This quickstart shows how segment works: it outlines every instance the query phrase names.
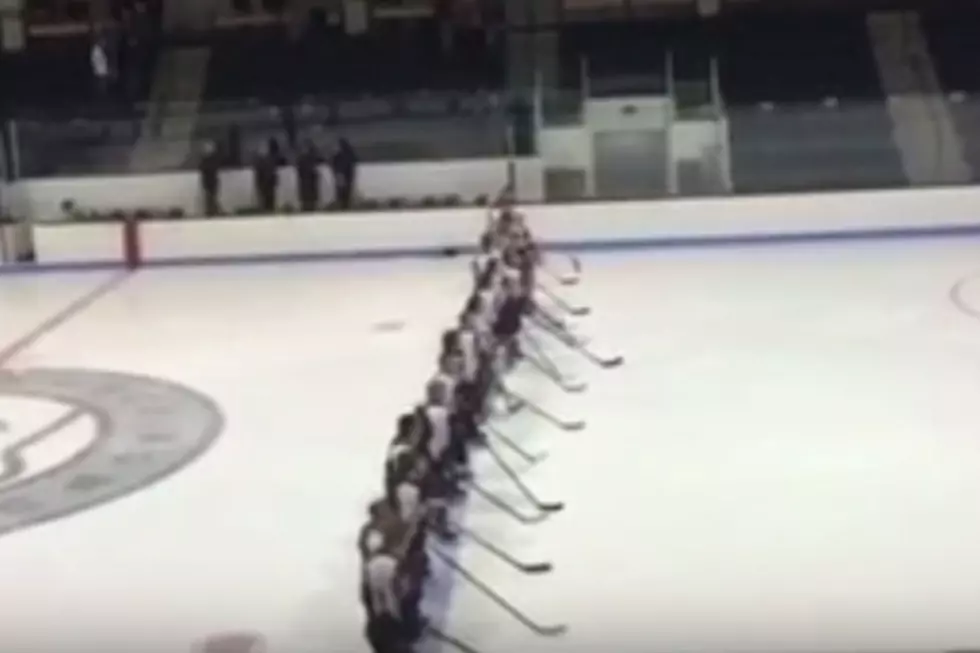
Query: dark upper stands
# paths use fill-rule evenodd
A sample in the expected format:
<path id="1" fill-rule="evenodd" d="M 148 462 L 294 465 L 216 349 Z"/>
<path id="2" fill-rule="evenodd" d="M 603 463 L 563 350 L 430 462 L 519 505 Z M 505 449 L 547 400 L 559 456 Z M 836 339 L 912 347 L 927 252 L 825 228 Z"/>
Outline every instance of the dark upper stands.
<path id="1" fill-rule="evenodd" d="M 62 7 L 68 13 L 58 14 L 56 4 L 35 6 L 37 15 L 23 52 L 0 54 L 0 114 L 15 125 L 7 134 L 17 146 L 16 166 L 20 175 L 29 176 L 117 171 L 125 169 L 134 143 L 139 135 L 155 61 L 153 22 L 159 19 L 159 4 L 144 1 L 148 19 L 146 32 L 141 32 L 141 48 L 123 48 L 121 83 L 108 97 L 97 96 L 90 65 L 92 30 L 89 17 L 82 4 L 69 3 Z M 126 34 L 110 27 L 108 34 Z M 119 12 L 116 26 L 124 23 Z"/>
<path id="2" fill-rule="evenodd" d="M 40 176 L 123 168 L 138 134 L 143 112 L 139 102 L 146 99 L 146 88 L 132 88 L 130 97 L 124 101 L 100 103 L 94 98 L 94 86 L 89 61 L 90 38 L 86 35 L 73 37 L 34 38 L 23 53 L 4 55 L 0 60 L 0 83 L 4 89 L 3 113 L 16 123 L 15 137 L 19 146 L 19 169 L 22 176 Z"/>
<path id="3" fill-rule="evenodd" d="M 830 14 L 758 16 L 729 23 L 721 34 L 719 54 L 722 90 L 728 106 L 733 173 L 736 190 L 746 192 L 808 190 L 859 187 L 886 187 L 907 184 L 891 133 L 891 121 L 885 105 L 862 14 Z"/>
<path id="4" fill-rule="evenodd" d="M 655 94 L 663 93 L 666 88 L 667 37 L 671 32 L 670 27 L 659 23 L 643 22 L 567 25 L 560 34 L 560 54 L 563 86 L 580 84 L 583 58 L 588 61 L 589 90 L 592 97 Z"/>
<path id="5" fill-rule="evenodd" d="M 974 11 L 973 17 L 962 14 L 952 15 L 923 15 L 922 21 L 938 76 L 945 91 L 955 95 L 948 104 L 967 162 L 972 168 L 974 180 L 980 180 L 980 69 L 977 54 L 980 43 L 980 12 Z"/>
<path id="6" fill-rule="evenodd" d="M 198 123 L 197 137 L 221 141 L 233 125 L 242 129 L 246 149 L 253 149 L 270 138 L 291 143 L 308 136 L 321 142 L 325 137 L 343 135 L 355 143 L 363 161 L 386 161 L 503 156 L 508 152 L 508 115 L 503 97 L 504 61 L 502 38 L 489 43 L 482 34 L 459 34 L 452 51 L 442 52 L 438 27 L 432 18 L 377 21 L 370 35 L 352 37 L 335 28 L 317 24 L 300 35 L 292 35 L 280 24 L 240 30 L 213 40 L 205 100 Z M 228 109 L 229 99 L 239 103 L 235 110 Z"/>
<path id="7" fill-rule="evenodd" d="M 902 185 L 906 183 L 873 60 L 863 14 L 831 13 L 738 15 L 710 22 L 704 20 L 570 24 L 554 27 L 558 51 L 546 98 L 545 116 L 577 119 L 584 91 L 582 61 L 588 61 L 588 91 L 592 97 L 674 93 L 683 116 L 716 108 L 710 84 L 712 58 L 718 60 L 722 94 L 728 114 L 735 188 L 745 192 Z M 534 148 L 529 107 L 509 97 L 506 66 L 515 64 L 504 33 L 489 39 L 484 32 L 459 32 L 454 47 L 446 49 L 439 22 L 429 15 L 375 21 L 369 34 L 353 38 L 328 21 L 313 21 L 305 30 L 267 13 L 236 27 L 217 29 L 194 42 L 210 51 L 203 98 L 188 105 L 187 120 L 194 125 L 194 139 L 228 142 L 233 132 L 246 156 L 273 137 L 286 148 L 308 136 L 322 143 L 339 134 L 351 139 L 364 162 L 499 156 L 512 152 L 517 139 L 523 152 Z M 25 54 L 0 56 L 6 115 L 16 117 L 21 170 L 29 175 L 122 169 L 142 128 L 149 73 L 127 102 L 93 107 L 88 34 L 47 39 L 33 38 Z M 944 83 L 948 89 L 980 94 L 980 83 L 969 54 L 980 40 L 974 21 L 927 19 L 926 24 Z M 980 168 L 980 103 L 967 102 L 953 108 L 975 167 Z M 171 102 L 166 116 L 181 114 L 180 102 Z"/>
<path id="8" fill-rule="evenodd" d="M 549 122 L 555 124 L 577 119 L 580 113 L 585 92 L 592 97 L 605 97 L 621 95 L 663 94 L 666 90 L 668 38 L 674 30 L 669 26 L 648 22 L 587 23 L 564 25 L 558 33 L 558 63 L 555 79 L 547 82 L 544 91 L 544 113 Z"/>

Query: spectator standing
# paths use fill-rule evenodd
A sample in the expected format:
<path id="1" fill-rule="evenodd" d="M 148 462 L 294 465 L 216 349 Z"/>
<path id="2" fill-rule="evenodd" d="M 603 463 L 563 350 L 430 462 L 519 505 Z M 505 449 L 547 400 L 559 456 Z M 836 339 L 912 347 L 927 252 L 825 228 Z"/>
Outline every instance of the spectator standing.
<path id="1" fill-rule="evenodd" d="M 306 212 L 317 211 L 320 207 L 320 186 L 321 182 L 319 169 L 322 159 L 316 147 L 312 141 L 306 140 L 296 160 L 296 171 L 298 192 L 301 211 Z"/>
<path id="2" fill-rule="evenodd" d="M 129 34 L 131 55 L 129 66 L 130 96 L 134 98 L 139 97 L 146 83 L 145 78 L 149 72 L 150 53 L 152 30 L 151 18 L 143 2 L 136 2 L 134 5 Z"/>
<path id="3" fill-rule="evenodd" d="M 337 145 L 337 149 L 332 158 L 330 163 L 333 176 L 337 203 L 344 210 L 350 209 L 356 188 L 356 177 L 358 161 L 356 153 L 347 139 L 340 138 Z"/>
<path id="4" fill-rule="evenodd" d="M 221 163 L 220 156 L 213 142 L 206 142 L 204 146 L 199 168 L 201 188 L 204 200 L 204 214 L 209 217 L 217 216 L 221 213 L 220 198 L 220 173 Z"/>
<path id="5" fill-rule="evenodd" d="M 278 169 L 280 162 L 280 157 L 277 144 L 274 139 L 270 139 L 266 146 L 265 150 L 256 157 L 253 169 L 255 187 L 259 208 L 262 213 L 274 213 L 276 209 L 276 198 L 279 180 Z"/>
<path id="6" fill-rule="evenodd" d="M 111 80 L 112 72 L 109 58 L 103 35 L 99 34 L 94 40 L 90 52 L 90 64 L 96 89 L 97 96 L 99 100 L 103 100 L 107 97 L 111 84 Z"/>
<path id="7" fill-rule="evenodd" d="M 226 131 L 226 146 L 225 150 L 226 156 L 225 162 L 228 167 L 233 168 L 238 168 L 243 167 L 242 142 L 242 136 L 240 127 L 233 125 Z"/>

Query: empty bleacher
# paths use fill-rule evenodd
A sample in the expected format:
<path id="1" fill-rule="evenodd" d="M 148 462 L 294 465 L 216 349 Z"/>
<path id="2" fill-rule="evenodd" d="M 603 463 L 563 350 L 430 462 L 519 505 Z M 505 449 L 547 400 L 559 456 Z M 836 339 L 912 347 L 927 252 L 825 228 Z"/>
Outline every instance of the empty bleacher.
<path id="1" fill-rule="evenodd" d="M 18 150 L 18 174 L 25 177 L 124 171 L 133 145 L 138 137 L 146 91 L 142 83 L 124 89 L 111 98 L 98 98 L 90 66 L 91 37 L 85 35 L 29 39 L 27 48 L 19 53 L 5 53 L 0 59 L 0 83 L 4 89 L 2 104 L 4 116 L 15 124 L 13 139 Z"/>
<path id="2" fill-rule="evenodd" d="M 196 131 L 197 139 L 220 140 L 233 125 L 242 132 L 245 149 L 252 150 L 272 137 L 289 146 L 306 137 L 320 142 L 340 134 L 352 141 L 364 161 L 395 161 L 417 159 L 490 157 L 507 153 L 508 113 L 503 92 L 505 59 L 500 42 L 487 43 L 481 33 L 478 40 L 463 35 L 452 54 L 441 52 L 438 28 L 431 19 L 379 21 L 368 35 L 350 36 L 330 25 L 315 26 L 301 34 L 289 33 L 281 24 L 237 31 L 213 42 L 205 96 Z"/>
<path id="3" fill-rule="evenodd" d="M 977 65 L 976 53 L 980 40 L 980 12 L 974 11 L 971 19 L 970 14 L 943 15 L 922 15 L 922 22 L 937 73 L 948 99 L 948 108 L 959 136 L 965 158 L 972 170 L 973 180 L 980 180 L 980 69 Z"/>
<path id="4" fill-rule="evenodd" d="M 907 183 L 892 135 L 892 129 L 861 14 L 833 13 L 792 16 L 779 14 L 731 20 L 720 33 L 720 72 L 722 91 L 728 108 L 734 186 L 737 192 L 775 192 L 842 188 L 891 187 Z"/>
<path id="5" fill-rule="evenodd" d="M 559 46 L 561 87 L 566 88 L 581 88 L 584 61 L 588 75 L 589 93 L 591 97 L 660 94 L 666 90 L 666 60 L 668 28 L 658 23 L 646 22 L 615 22 L 564 26 L 560 34 Z"/>

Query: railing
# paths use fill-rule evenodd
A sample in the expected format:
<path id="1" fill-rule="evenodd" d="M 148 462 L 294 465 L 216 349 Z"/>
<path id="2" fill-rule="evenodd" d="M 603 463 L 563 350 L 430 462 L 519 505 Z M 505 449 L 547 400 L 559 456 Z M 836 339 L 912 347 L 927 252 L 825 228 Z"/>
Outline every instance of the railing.
<path id="1" fill-rule="evenodd" d="M 665 156 L 665 168 L 667 172 L 667 190 L 670 195 L 676 195 L 679 191 L 679 184 L 677 166 L 675 161 L 672 135 L 676 114 L 676 94 L 674 74 L 674 58 L 672 49 L 667 49 L 665 53 L 665 82 L 666 96 L 669 102 L 667 114 L 667 134 Z"/>
<path id="2" fill-rule="evenodd" d="M 548 127 L 581 125 L 586 100 L 614 89 L 619 93 L 661 95 L 672 99 L 679 119 L 715 120 L 714 144 L 705 148 L 704 167 L 719 192 L 764 192 L 909 185 L 908 170 L 917 162 L 930 170 L 929 183 L 962 183 L 949 163 L 964 160 L 973 182 L 980 178 L 980 96 L 967 93 L 928 98 L 931 107 L 941 107 L 952 129 L 932 130 L 937 114 L 929 113 L 929 124 L 919 124 L 924 137 L 908 140 L 919 148 L 899 151 L 897 133 L 902 128 L 873 89 L 864 97 L 803 97 L 779 99 L 785 88 L 751 88 L 744 98 L 723 98 L 718 58 L 709 56 L 705 73 L 679 74 L 687 63 L 672 50 L 666 48 L 662 64 L 652 65 L 644 72 L 619 72 L 605 60 L 590 60 L 587 53 L 572 53 L 556 69 L 536 69 L 531 92 L 455 90 L 382 93 L 358 96 L 323 95 L 277 102 L 246 100 L 186 104 L 178 101 L 152 107 L 137 105 L 122 112 L 108 109 L 42 114 L 21 115 L 2 123 L 5 174 L 14 179 L 65 175 L 120 174 L 138 171 L 194 170 L 201 141 L 215 141 L 242 168 L 269 137 L 275 137 L 286 153 L 310 138 L 327 152 L 336 136 L 349 137 L 365 164 L 454 159 L 505 159 L 534 156 L 538 149 L 535 136 Z M 133 153 L 142 146 L 170 150 L 178 154 L 134 165 Z M 726 80 L 738 88 L 741 80 Z M 187 129 L 167 129 L 178 124 Z"/>
<path id="3" fill-rule="evenodd" d="M 14 164 L 11 176 L 21 178 L 99 174 L 122 174 L 134 171 L 133 153 L 138 149 L 186 149 L 185 155 L 153 168 L 142 167 L 139 172 L 195 169 L 201 144 L 207 140 L 228 151 L 230 158 L 246 162 L 272 137 L 286 154 L 310 140 L 325 148 L 342 135 L 354 143 L 363 162 L 396 162 L 504 157 L 524 153 L 513 150 L 516 144 L 534 143 L 523 136 L 533 132 L 529 103 L 520 97 L 491 92 L 421 92 L 351 97 L 314 96 L 296 104 L 280 105 L 255 100 L 187 105 L 175 102 L 152 114 L 136 112 L 124 115 L 92 113 L 70 117 L 55 116 L 19 117 L 8 121 L 4 129 Z"/>
<path id="4" fill-rule="evenodd" d="M 568 79 L 563 76 L 561 70 L 556 71 L 557 79 L 547 78 L 541 69 L 536 70 L 534 96 L 541 127 L 566 126 L 580 124 L 583 119 L 584 100 L 588 97 L 590 81 L 588 71 L 588 59 L 582 56 L 578 61 L 575 78 Z"/>
<path id="5" fill-rule="evenodd" d="M 708 156 L 711 169 L 714 175 L 714 182 L 712 191 L 721 194 L 730 193 L 733 189 L 731 170 L 731 158 L 729 150 L 729 134 L 727 118 L 721 86 L 718 60 L 716 55 L 712 54 L 709 63 L 711 98 L 715 122 L 715 133 L 714 144 Z"/>

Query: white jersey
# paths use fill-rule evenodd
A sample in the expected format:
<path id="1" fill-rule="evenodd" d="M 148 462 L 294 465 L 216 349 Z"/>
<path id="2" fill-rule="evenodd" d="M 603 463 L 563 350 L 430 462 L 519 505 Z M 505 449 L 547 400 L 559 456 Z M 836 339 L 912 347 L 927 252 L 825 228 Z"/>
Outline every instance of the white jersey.
<path id="1" fill-rule="evenodd" d="M 395 494 L 398 506 L 399 516 L 402 521 L 408 523 L 414 523 L 420 515 L 420 489 L 416 484 L 406 481 L 398 485 L 395 490 Z"/>
<path id="2" fill-rule="evenodd" d="M 386 614 L 398 619 L 399 613 L 399 600 L 396 586 L 398 578 L 398 561 L 391 555 L 380 553 L 370 557 L 365 566 L 365 576 L 372 613 L 376 615 Z"/>
<path id="3" fill-rule="evenodd" d="M 492 340 L 489 326 L 482 320 L 480 315 L 474 314 L 468 314 L 464 319 L 465 328 L 469 330 L 474 334 L 477 347 L 482 352 L 487 352 L 491 345 Z"/>
<path id="4" fill-rule="evenodd" d="M 472 383 L 476 381 L 478 376 L 480 362 L 477 336 L 475 332 L 468 328 L 459 329 L 459 346 L 462 353 L 462 376 L 465 381 Z"/>
<path id="5" fill-rule="evenodd" d="M 411 451 L 411 447 L 407 444 L 399 442 L 392 442 L 388 449 L 387 456 L 387 460 L 390 462 L 394 462 L 395 460 Z"/>
<path id="6" fill-rule="evenodd" d="M 377 528 L 372 528 L 368 530 L 364 539 L 364 546 L 367 554 L 370 556 L 378 552 L 383 547 L 385 540 L 383 533 Z"/>
<path id="7" fill-rule="evenodd" d="M 441 459 L 450 442 L 450 434 L 449 412 L 445 407 L 441 406 L 427 405 L 424 410 L 431 429 L 431 435 L 428 446 L 430 456 L 433 460 L 437 461 Z"/>
<path id="8" fill-rule="evenodd" d="M 455 401 L 457 380 L 451 375 L 443 371 L 438 371 L 429 384 L 437 384 L 441 387 L 446 408 L 451 412 L 455 410 Z"/>
<path id="9" fill-rule="evenodd" d="M 493 287 L 479 291 L 479 295 L 482 307 L 481 312 L 481 320 L 487 325 L 488 331 L 492 326 L 496 319 L 497 313 L 500 307 L 501 298 L 502 294 L 498 286 Z"/>
<path id="10" fill-rule="evenodd" d="M 474 279 L 480 279 L 487 271 L 493 263 L 499 262 L 500 256 L 497 252 L 490 251 L 492 252 L 482 252 L 476 256 L 473 262 Z"/>
<path id="11" fill-rule="evenodd" d="M 513 288 L 520 288 L 522 277 L 520 270 L 510 265 L 504 265 L 503 268 L 502 275 L 506 282 L 506 286 Z M 502 297 L 509 293 L 506 292 L 499 293 Z"/>

